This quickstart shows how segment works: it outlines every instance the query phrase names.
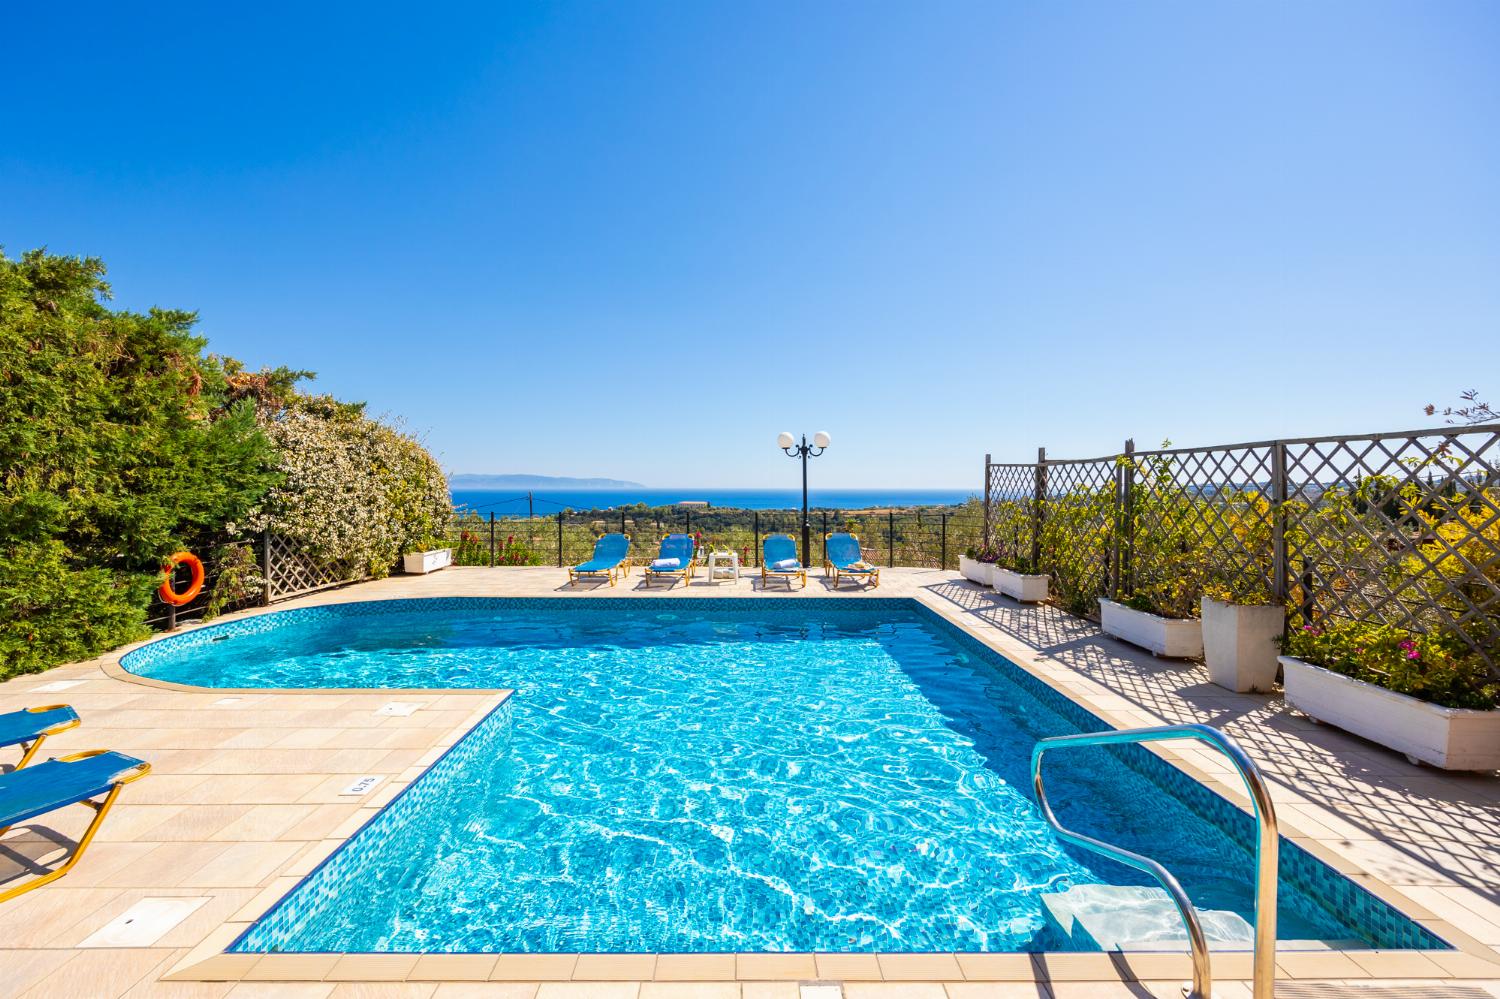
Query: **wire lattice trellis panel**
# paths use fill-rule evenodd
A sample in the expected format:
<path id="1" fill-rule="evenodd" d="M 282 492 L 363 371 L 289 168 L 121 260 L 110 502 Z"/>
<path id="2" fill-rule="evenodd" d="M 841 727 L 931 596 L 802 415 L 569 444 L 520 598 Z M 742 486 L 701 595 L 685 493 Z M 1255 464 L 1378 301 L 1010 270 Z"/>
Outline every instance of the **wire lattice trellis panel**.
<path id="1" fill-rule="evenodd" d="M 331 563 L 317 558 L 293 541 L 274 534 L 267 534 L 263 540 L 267 600 L 272 601 L 284 599 L 363 578 L 363 573 L 348 564 Z"/>
<path id="2" fill-rule="evenodd" d="M 1052 585 L 1062 603 L 1072 609 L 1090 613 L 1096 610 L 1098 597 L 1108 592 L 1118 511 L 1118 462 L 1115 457 L 1072 461 L 1046 461 L 1039 466 L 1037 493 L 1039 499 L 1037 563 L 1052 575 Z"/>
<path id="3" fill-rule="evenodd" d="M 1148 596 L 1150 604 L 1190 616 L 1206 586 L 1219 585 L 1242 600 L 1284 600 L 1302 620 L 1344 619 L 1454 636 L 1500 674 L 1500 424 L 1139 452 L 1081 461 L 1042 460 L 1033 464 L 986 464 L 986 532 L 999 548 L 1033 539 L 1039 571 L 1049 573 L 1062 604 L 1087 611 L 1102 594 Z"/>
<path id="4" fill-rule="evenodd" d="M 1037 480 L 1037 466 L 1033 464 L 993 464 L 988 467 L 988 494 L 990 503 L 986 518 L 985 535 L 989 544 L 1002 550 L 1008 557 L 1031 558 L 1037 543 L 1034 515 L 1036 511 L 1035 495 Z"/>
<path id="5" fill-rule="evenodd" d="M 1417 631 L 1442 629 L 1453 633 L 1494 668 L 1500 668 L 1500 430 L 1454 431 L 1295 441 L 1285 444 L 1288 485 L 1286 516 L 1289 586 L 1293 606 L 1308 621 L 1331 617 L 1386 623 Z"/>
<path id="6" fill-rule="evenodd" d="M 1222 587 L 1247 599 L 1270 602 L 1276 589 L 1274 448 L 1268 444 L 1197 449 L 1176 449 L 1126 454 L 1121 495 L 1128 497 L 1127 521 L 1122 524 L 1121 565 L 1116 588 L 1121 595 L 1148 594 L 1156 607 L 1174 616 L 1191 617 L 1197 613 L 1198 600 L 1207 585 Z"/>

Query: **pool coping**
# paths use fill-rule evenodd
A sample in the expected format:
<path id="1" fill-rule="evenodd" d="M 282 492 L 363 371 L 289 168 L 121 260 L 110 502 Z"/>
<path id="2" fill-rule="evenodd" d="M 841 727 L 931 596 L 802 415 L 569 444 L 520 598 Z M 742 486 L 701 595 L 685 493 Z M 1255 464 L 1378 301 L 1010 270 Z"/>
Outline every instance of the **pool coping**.
<path id="1" fill-rule="evenodd" d="M 162 975 L 161 981 L 411 981 L 415 982 L 536 981 L 1036 981 L 1125 982 L 1185 978 L 1191 973 L 1188 954 L 1176 952 L 1090 952 L 988 953 L 942 952 L 874 953 L 867 952 L 638 954 L 228 953 L 227 948 L 400 795 L 367 801 L 358 827 L 328 838 L 314 855 L 301 857 Z M 1500 979 L 1500 959 L 1492 948 L 1429 910 L 1330 845 L 1283 818 L 1282 836 L 1454 947 L 1452 951 L 1347 949 L 1277 950 L 1278 979 Z M 913 601 L 1114 728 L 1140 727 L 1143 710 L 1069 667 L 1048 664 L 1048 657 L 992 627 L 977 624 L 956 605 L 924 589 L 914 594 L 868 593 L 861 599 Z M 148 641 L 117 650 L 99 664 L 107 675 L 126 682 L 187 692 L 229 695 L 288 694 L 364 694 L 440 696 L 456 692 L 451 688 L 207 688 L 138 676 L 120 666 L 119 659 Z M 1216 772 L 1168 744 L 1145 747 L 1241 810 L 1248 810 L 1248 799 L 1233 770 Z M 1219 982 L 1250 979 L 1250 952 L 1213 951 L 1213 974 Z M 483 713 L 452 728 L 438 743 L 446 752 L 509 696 L 510 690 L 464 688 L 463 692 L 498 697 Z M 285 604 L 223 616 L 221 623 L 293 608 Z M 363 601 L 345 589 L 345 599 L 319 600 L 319 606 Z M 525 599 L 568 599 L 577 597 L 538 593 Z M 429 771 L 436 758 L 423 766 L 407 787 Z"/>

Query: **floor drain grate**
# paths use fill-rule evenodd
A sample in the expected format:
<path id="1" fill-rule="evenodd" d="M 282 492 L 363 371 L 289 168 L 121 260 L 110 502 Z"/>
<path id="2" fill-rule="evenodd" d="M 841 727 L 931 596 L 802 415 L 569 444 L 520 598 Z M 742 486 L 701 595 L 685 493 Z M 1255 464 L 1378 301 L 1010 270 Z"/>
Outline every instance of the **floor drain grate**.
<path id="1" fill-rule="evenodd" d="M 117 948 L 148 947 L 154 944 L 200 907 L 208 901 L 208 897 L 171 897 L 167 898 L 144 898 L 82 941 L 78 946 L 82 948 Z"/>

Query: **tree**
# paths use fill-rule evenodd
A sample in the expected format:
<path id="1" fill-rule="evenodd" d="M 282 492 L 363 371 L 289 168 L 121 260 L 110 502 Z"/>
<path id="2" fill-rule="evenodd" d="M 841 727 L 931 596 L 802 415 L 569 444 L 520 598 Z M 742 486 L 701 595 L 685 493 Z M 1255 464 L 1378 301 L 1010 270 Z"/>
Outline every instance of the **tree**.
<path id="1" fill-rule="evenodd" d="M 0 676 L 46 668 L 141 636 L 147 602 L 164 556 L 178 548 L 204 544 L 253 505 L 277 477 L 271 444 L 256 422 L 255 401 L 235 396 L 222 362 L 202 354 L 205 341 L 194 333 L 195 313 L 155 308 L 144 314 L 107 308 L 109 292 L 102 261 L 33 250 L 12 261 L 0 253 Z"/>
<path id="2" fill-rule="evenodd" d="M 1488 402 L 1478 401 L 1478 389 L 1471 389 L 1460 393 L 1460 399 L 1465 405 L 1457 407 L 1445 407 L 1441 415 L 1447 418 L 1446 423 L 1458 425 L 1475 425 L 1492 422 L 1500 422 L 1500 414 Z M 1429 416 L 1437 415 L 1437 407 L 1429 403 L 1424 409 L 1425 414 Z"/>

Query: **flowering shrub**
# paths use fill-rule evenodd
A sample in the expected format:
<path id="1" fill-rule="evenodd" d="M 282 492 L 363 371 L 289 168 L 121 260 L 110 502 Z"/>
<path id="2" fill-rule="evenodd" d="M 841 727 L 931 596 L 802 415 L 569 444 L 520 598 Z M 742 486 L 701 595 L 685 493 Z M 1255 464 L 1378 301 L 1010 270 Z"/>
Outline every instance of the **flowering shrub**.
<path id="1" fill-rule="evenodd" d="M 505 566 L 534 566 L 544 564 L 544 560 L 540 552 L 529 546 L 526 542 L 511 535 L 506 538 L 503 544 L 497 544 L 496 557 L 496 565 Z"/>
<path id="2" fill-rule="evenodd" d="M 1500 687 L 1493 683 L 1483 663 L 1452 637 L 1408 632 L 1390 625 L 1373 625 L 1355 622 L 1331 622 L 1290 630 L 1284 641 L 1284 650 L 1290 655 L 1350 677 L 1446 707 L 1489 709 L 1500 703 Z"/>
<path id="3" fill-rule="evenodd" d="M 341 568 L 348 578 L 387 575 L 401 554 L 440 545 L 451 513 L 447 482 L 438 464 L 417 441 L 363 414 L 361 408 L 316 397 L 296 399 L 286 411 L 264 418 L 264 430 L 276 450 L 281 478 L 243 525 L 254 531 L 270 531 L 300 544 L 314 557 Z"/>

